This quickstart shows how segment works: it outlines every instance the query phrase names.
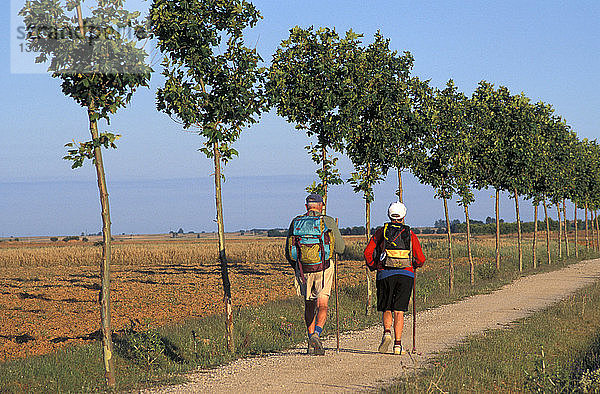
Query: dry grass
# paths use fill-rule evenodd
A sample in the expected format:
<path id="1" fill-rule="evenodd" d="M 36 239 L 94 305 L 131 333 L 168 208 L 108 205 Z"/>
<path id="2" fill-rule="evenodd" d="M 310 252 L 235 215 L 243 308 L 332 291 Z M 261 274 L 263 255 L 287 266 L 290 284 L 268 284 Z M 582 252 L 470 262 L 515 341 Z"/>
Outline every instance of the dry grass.
<path id="1" fill-rule="evenodd" d="M 155 243 L 130 241 L 113 243 L 112 264 L 116 266 L 125 266 L 179 264 L 186 265 L 192 264 L 205 265 L 215 264 L 217 260 L 217 241 L 209 239 L 200 239 L 188 241 L 159 241 Z M 66 266 L 82 266 L 95 265 L 100 261 L 102 248 L 89 242 L 74 242 L 67 243 L 34 245 L 30 244 L 14 245 L 0 249 L 0 267 L 43 267 Z M 238 263 L 256 262 L 261 263 L 280 262 L 285 261 L 281 238 L 248 238 L 244 239 L 236 238 L 226 240 L 228 258 L 231 262 Z"/>

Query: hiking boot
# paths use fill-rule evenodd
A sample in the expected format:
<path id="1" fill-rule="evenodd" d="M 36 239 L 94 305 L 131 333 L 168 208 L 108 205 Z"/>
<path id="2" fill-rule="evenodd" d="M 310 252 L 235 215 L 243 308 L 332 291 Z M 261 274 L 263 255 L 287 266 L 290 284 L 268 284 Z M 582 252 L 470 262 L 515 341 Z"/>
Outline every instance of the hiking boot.
<path id="1" fill-rule="evenodd" d="M 403 348 L 402 345 L 394 345 L 393 352 L 396 355 L 406 354 L 406 352 Z"/>
<path id="2" fill-rule="evenodd" d="M 314 355 L 324 355 L 325 351 L 321 342 L 318 334 L 317 333 L 313 333 L 310 337 L 308 343 L 310 349 L 310 347 L 314 348 Z"/>
<path id="3" fill-rule="evenodd" d="M 389 346 L 392 342 L 392 339 L 391 332 L 384 332 L 381 342 L 378 349 L 379 353 L 387 353 Z"/>

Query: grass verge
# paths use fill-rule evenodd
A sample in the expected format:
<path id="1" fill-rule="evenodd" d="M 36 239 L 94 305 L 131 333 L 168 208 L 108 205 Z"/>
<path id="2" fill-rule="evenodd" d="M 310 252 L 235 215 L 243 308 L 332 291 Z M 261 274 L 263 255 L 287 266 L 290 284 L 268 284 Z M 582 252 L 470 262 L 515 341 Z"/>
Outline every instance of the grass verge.
<path id="1" fill-rule="evenodd" d="M 556 304 L 516 322 L 507 330 L 493 330 L 469 338 L 462 344 L 438 356 L 427 369 L 416 375 L 405 378 L 397 384 L 382 390 L 382 392 L 405 392 L 409 393 L 438 392 L 529 392 L 559 393 L 568 392 L 595 393 L 600 392 L 600 310 L 597 306 L 600 301 L 600 283 L 597 282 Z"/>
<path id="2" fill-rule="evenodd" d="M 306 335 L 303 320 L 303 303 L 299 298 L 294 298 L 255 306 L 236 309 L 234 314 L 236 350 L 233 354 L 226 353 L 223 316 L 215 315 L 158 328 L 150 327 L 141 322 L 132 322 L 131 328 L 115 333 L 117 391 L 134 390 L 184 381 L 182 374 L 198 367 L 207 368 L 218 366 L 238 358 L 269 353 L 292 347 L 305 341 Z M 98 343 L 87 346 L 70 347 L 51 354 L 6 362 L 0 365 L 1 392 L 15 393 L 24 392 L 105 392 L 100 347 Z M 476 265 L 476 285 L 470 285 L 468 266 L 458 264 L 455 271 L 455 289 L 452 295 L 448 295 L 447 268 L 440 264 L 425 268 L 419 272 L 417 282 L 417 306 L 419 310 L 453 302 L 467 296 L 491 291 L 523 275 L 558 269 L 576 261 L 572 259 L 555 261 L 552 265 L 542 264 L 536 268 L 530 267 L 519 273 L 516 252 L 510 246 L 503 248 L 503 262 L 499 272 L 489 263 L 494 252 L 489 246 L 480 245 L 477 253 L 489 262 Z M 365 284 L 340 289 L 340 327 L 342 331 L 356 330 L 371 326 L 380 320 L 377 313 L 364 317 Z M 443 254 L 443 243 L 432 241 L 423 243 L 426 255 Z M 325 335 L 333 335 L 335 310 L 332 299 L 329 321 L 325 328 Z M 581 252 L 580 260 L 597 256 Z M 457 258 L 464 251 L 458 249 Z"/>

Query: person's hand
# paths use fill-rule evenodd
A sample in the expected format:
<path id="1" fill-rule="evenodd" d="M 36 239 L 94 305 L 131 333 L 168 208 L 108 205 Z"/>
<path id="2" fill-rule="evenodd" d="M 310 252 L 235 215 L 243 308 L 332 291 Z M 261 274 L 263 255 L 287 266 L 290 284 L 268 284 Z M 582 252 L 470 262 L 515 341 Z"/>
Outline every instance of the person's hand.
<path id="1" fill-rule="evenodd" d="M 422 267 L 424 263 L 420 263 L 415 259 L 413 259 L 412 265 L 414 269 Z"/>

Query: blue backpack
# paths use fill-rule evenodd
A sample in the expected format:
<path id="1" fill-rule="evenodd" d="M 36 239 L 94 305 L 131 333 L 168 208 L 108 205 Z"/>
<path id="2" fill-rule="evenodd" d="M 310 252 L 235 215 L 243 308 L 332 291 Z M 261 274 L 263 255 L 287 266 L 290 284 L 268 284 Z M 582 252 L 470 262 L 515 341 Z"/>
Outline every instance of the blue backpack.
<path id="1" fill-rule="evenodd" d="M 292 223 L 292 230 L 291 239 L 289 243 L 289 254 L 292 260 L 296 261 L 297 265 L 303 278 L 303 273 L 318 272 L 326 270 L 329 266 L 329 261 L 332 256 L 334 244 L 333 239 L 330 235 L 331 230 L 327 228 L 323 215 L 315 216 L 303 215 L 295 218 Z"/>

